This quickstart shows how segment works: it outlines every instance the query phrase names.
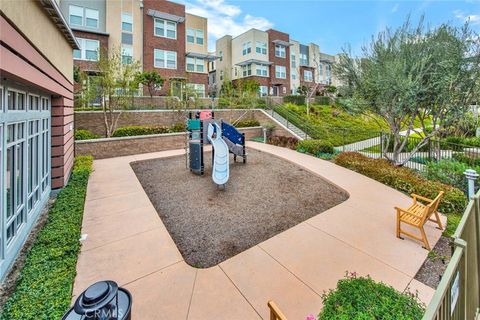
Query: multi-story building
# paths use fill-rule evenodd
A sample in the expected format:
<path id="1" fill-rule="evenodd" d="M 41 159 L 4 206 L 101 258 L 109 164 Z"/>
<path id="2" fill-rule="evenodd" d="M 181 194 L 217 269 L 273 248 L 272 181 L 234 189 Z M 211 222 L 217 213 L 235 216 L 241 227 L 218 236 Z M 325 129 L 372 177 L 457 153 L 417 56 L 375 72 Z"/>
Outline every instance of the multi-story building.
<path id="1" fill-rule="evenodd" d="M 216 55 L 219 59 L 209 65 L 210 83 L 211 90 L 218 94 L 224 81 L 231 80 L 235 83 L 243 79 L 252 79 L 257 81 L 260 85 L 259 95 L 281 96 L 298 93 L 298 89 L 303 86 L 311 87 L 316 84 L 325 85 L 334 84 L 334 78 L 331 72 L 331 67 L 335 60 L 334 56 L 321 53 L 319 46 L 312 43 L 304 45 L 297 41 L 290 39 L 288 34 L 271 29 L 266 31 L 262 31 L 255 29 L 251 29 L 234 38 L 228 34 L 216 41 Z"/>
<path id="2" fill-rule="evenodd" d="M 0 1 L 0 32 L 1 36 L 0 57 L 0 241 L 0 279 L 4 278 L 48 201 L 52 190 L 61 188 L 68 182 L 74 158 L 73 143 L 73 67 L 72 50 L 78 48 L 77 41 L 60 12 L 57 2 L 53 0 L 24 0 L 22 1 Z"/>
<path id="3" fill-rule="evenodd" d="M 186 13 L 184 5 L 164 0 L 60 0 L 60 7 L 75 35 L 80 45 L 80 49 L 74 51 L 74 62 L 81 70 L 91 74 L 98 72 L 97 62 L 102 51 L 121 50 L 123 63 L 129 63 L 134 60 L 140 62 L 142 70 L 155 70 L 166 80 L 163 86 L 156 91 L 155 95 L 166 95 L 173 94 L 183 98 L 186 92 L 191 92 L 203 98 L 206 94 L 208 87 L 208 68 L 207 63 L 215 57 L 208 54 L 207 45 L 207 19 Z"/>
<path id="4" fill-rule="evenodd" d="M 266 31 L 262 31 L 255 29 L 251 29 L 233 39 L 229 34 L 217 40 L 216 45 L 216 56 L 218 56 L 212 78 L 216 78 L 216 90 L 220 90 L 221 86 L 225 80 L 231 80 L 236 83 L 242 79 L 252 79 L 257 81 L 260 85 L 260 95 L 270 95 L 281 96 L 289 94 L 290 86 L 290 48 L 289 35 L 272 29 Z"/>

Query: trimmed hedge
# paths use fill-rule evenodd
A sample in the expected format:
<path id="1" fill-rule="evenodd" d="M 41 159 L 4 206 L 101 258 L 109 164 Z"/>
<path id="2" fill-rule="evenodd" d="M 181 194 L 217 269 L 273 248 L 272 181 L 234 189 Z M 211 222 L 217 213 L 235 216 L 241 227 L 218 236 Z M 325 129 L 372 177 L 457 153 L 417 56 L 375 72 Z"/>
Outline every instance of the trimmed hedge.
<path id="1" fill-rule="evenodd" d="M 281 147 L 289 148 L 290 149 L 295 150 L 299 141 L 297 138 L 293 137 L 277 136 L 273 135 L 268 138 L 268 139 L 267 143 L 270 144 Z"/>
<path id="2" fill-rule="evenodd" d="M 331 104 L 331 100 L 330 97 L 324 96 L 316 96 L 314 99 L 316 104 L 323 105 L 329 105 Z"/>
<path id="3" fill-rule="evenodd" d="M 118 137 L 137 136 L 144 135 L 163 134 L 168 133 L 185 132 L 185 124 L 179 123 L 173 126 L 169 127 L 165 126 L 129 126 L 116 129 L 112 136 L 113 137 Z"/>
<path id="4" fill-rule="evenodd" d="M 422 319 L 424 312 L 424 306 L 419 301 L 416 295 L 399 292 L 392 287 L 382 283 L 377 283 L 369 277 L 357 277 L 353 272 L 344 279 L 338 281 L 337 288 L 326 293 L 322 296 L 323 304 L 323 308 L 318 316 L 318 320 L 344 319 L 380 319 L 403 320 L 409 320 Z"/>
<path id="5" fill-rule="evenodd" d="M 75 130 L 75 140 L 85 140 L 96 139 L 100 137 L 100 136 L 95 134 L 88 130 L 82 129 L 79 129 Z"/>
<path id="6" fill-rule="evenodd" d="M 297 151 L 304 153 L 308 153 L 317 156 L 320 154 L 334 154 L 335 152 L 333 145 L 331 143 L 323 141 L 324 140 L 304 140 L 297 143 Z"/>
<path id="7" fill-rule="evenodd" d="M 4 307 L 1 319 L 60 319 L 70 306 L 74 279 L 76 274 L 76 266 L 78 255 L 80 251 L 80 237 L 84 205 L 88 180 L 92 167 L 92 157 L 88 156 L 76 157 L 71 178 L 66 187 L 59 193 L 55 202 L 49 211 L 46 224 L 39 232 L 36 240 L 27 255 L 24 266 L 18 279 L 15 290 L 9 298 Z"/>
<path id="8" fill-rule="evenodd" d="M 467 198 L 461 190 L 452 186 L 441 183 L 442 182 L 428 180 L 410 169 L 403 167 L 396 167 L 384 159 L 372 159 L 358 153 L 352 152 L 346 152 L 339 155 L 335 158 L 335 163 L 364 175 L 408 194 L 415 193 L 430 198 L 436 197 L 440 191 L 444 191 L 445 193 L 439 207 L 439 211 L 446 214 L 462 214 L 467 204 Z"/>
<path id="9" fill-rule="evenodd" d="M 288 96 L 284 96 L 283 98 L 283 102 L 286 103 L 291 103 L 297 105 L 305 105 L 306 97 L 302 95 L 292 95 Z"/>
<path id="10" fill-rule="evenodd" d="M 254 119 L 246 119 L 244 120 L 238 121 L 235 125 L 236 128 L 238 128 L 253 127 L 260 126 L 260 124 L 258 120 Z"/>

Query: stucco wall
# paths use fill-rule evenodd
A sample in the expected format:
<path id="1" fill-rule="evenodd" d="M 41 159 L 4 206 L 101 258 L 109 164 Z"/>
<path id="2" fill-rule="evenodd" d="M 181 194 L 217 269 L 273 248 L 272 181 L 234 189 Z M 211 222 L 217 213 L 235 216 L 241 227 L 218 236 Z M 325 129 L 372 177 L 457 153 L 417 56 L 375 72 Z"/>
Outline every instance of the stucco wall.
<path id="1" fill-rule="evenodd" d="M 73 83 L 73 51 L 70 45 L 67 41 L 63 33 L 55 26 L 38 1 L 30 0 L 24 0 L 20 1 L 0 1 L 0 9 L 13 23 L 33 44 L 69 81 Z M 34 23 L 32 23 L 32 17 L 35 17 Z"/>

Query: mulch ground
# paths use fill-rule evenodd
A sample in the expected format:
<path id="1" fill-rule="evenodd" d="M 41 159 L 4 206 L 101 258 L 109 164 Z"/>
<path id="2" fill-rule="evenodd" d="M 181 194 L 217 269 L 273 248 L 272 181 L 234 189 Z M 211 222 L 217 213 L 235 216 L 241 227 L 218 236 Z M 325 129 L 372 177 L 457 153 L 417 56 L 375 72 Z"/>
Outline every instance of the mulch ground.
<path id="1" fill-rule="evenodd" d="M 436 289 L 447 266 L 452 254 L 451 243 L 452 239 L 442 236 L 437 243 L 433 249 L 429 253 L 427 258 L 424 262 L 420 269 L 415 276 L 415 279 L 421 282 L 434 289 Z"/>
<path id="2" fill-rule="evenodd" d="M 248 149 L 248 160 L 246 165 L 240 162 L 233 163 L 233 156 L 230 156 L 230 177 L 225 190 L 220 190 L 211 180 L 211 152 L 205 151 L 205 161 L 206 171 L 204 176 L 197 176 L 185 168 L 185 156 L 149 160 L 132 163 L 133 169 L 151 201 L 187 263 L 198 268 L 208 268 L 221 262 L 346 200 L 349 196 L 346 192 L 323 179 L 296 165 L 266 153 Z"/>

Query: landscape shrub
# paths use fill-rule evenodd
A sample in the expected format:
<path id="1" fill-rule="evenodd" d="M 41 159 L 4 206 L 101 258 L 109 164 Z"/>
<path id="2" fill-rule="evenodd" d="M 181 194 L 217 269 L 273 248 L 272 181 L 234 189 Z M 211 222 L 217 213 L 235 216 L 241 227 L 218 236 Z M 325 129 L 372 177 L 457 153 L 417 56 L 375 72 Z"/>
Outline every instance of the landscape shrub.
<path id="1" fill-rule="evenodd" d="M 272 135 L 268 138 L 267 144 L 271 144 L 276 146 L 288 148 L 294 150 L 296 149 L 298 143 L 298 139 L 294 137 L 289 137 Z"/>
<path id="2" fill-rule="evenodd" d="M 359 153 L 351 152 L 346 152 L 339 155 L 335 158 L 335 163 L 369 177 L 405 193 L 409 194 L 415 193 L 432 199 L 437 196 L 440 191 L 444 191 L 445 193 L 439 207 L 439 211 L 446 214 L 462 214 L 467 204 L 467 198 L 462 190 L 452 186 L 436 181 L 429 180 L 408 168 L 404 167 L 397 167 L 393 165 L 385 159 L 375 159 L 369 158 Z"/>
<path id="3" fill-rule="evenodd" d="M 426 168 L 425 177 L 429 179 L 434 180 L 457 187 L 465 192 L 468 190 L 467 185 L 467 181 L 464 174 L 465 170 L 469 169 L 473 169 L 480 173 L 480 167 L 473 167 L 465 163 L 459 161 L 445 160 L 438 161 L 433 161 L 426 164 Z"/>
<path id="4" fill-rule="evenodd" d="M 469 155 L 464 153 L 455 153 L 452 155 L 452 159 L 467 164 L 471 166 L 480 167 L 480 158 L 478 155 L 474 154 Z"/>
<path id="5" fill-rule="evenodd" d="M 291 95 L 287 96 L 284 96 L 283 101 L 285 103 L 289 103 L 297 105 L 305 105 L 305 101 L 306 97 L 302 95 Z"/>
<path id="6" fill-rule="evenodd" d="M 235 125 L 235 127 L 240 128 L 253 127 L 260 126 L 260 124 L 258 120 L 254 119 L 243 119 L 245 120 L 238 121 Z"/>
<path id="7" fill-rule="evenodd" d="M 181 132 L 185 131 L 185 124 L 179 123 L 170 127 L 164 126 L 129 126 L 125 127 L 117 128 L 111 137 L 118 137 L 137 136 L 146 135 L 161 134 L 170 133 Z"/>
<path id="8" fill-rule="evenodd" d="M 24 266 L 20 273 L 15 289 L 7 301 L 0 318 L 5 320 L 16 319 L 60 319 L 70 306 L 78 256 L 80 249 L 80 242 L 82 219 L 88 178 L 92 169 L 92 157 L 88 156 L 75 157 L 75 162 L 71 177 L 66 187 L 60 191 L 53 206 L 49 209 L 47 222 L 40 231 L 31 249 L 27 255 Z"/>
<path id="9" fill-rule="evenodd" d="M 331 99 L 329 97 L 325 96 L 315 96 L 314 100 L 316 104 L 323 105 L 330 105 L 331 101 Z"/>
<path id="10" fill-rule="evenodd" d="M 91 131 L 83 129 L 79 129 L 75 130 L 75 140 L 79 141 L 80 140 L 85 140 L 96 139 L 100 137 L 101 136 L 92 133 Z"/>
<path id="11" fill-rule="evenodd" d="M 308 153 L 316 156 L 320 154 L 320 153 L 325 154 L 334 154 L 335 150 L 331 143 L 323 141 L 324 140 L 302 140 L 304 141 L 299 141 L 297 145 L 297 151 L 304 153 Z"/>
<path id="12" fill-rule="evenodd" d="M 412 294 L 399 292 L 392 287 L 380 282 L 376 282 L 369 277 L 357 277 L 354 273 L 338 281 L 336 289 L 329 291 L 322 296 L 323 304 L 323 308 L 318 317 L 319 320 L 344 319 L 373 319 L 412 320 L 423 318 L 424 306 L 419 301 L 417 296 Z"/>

